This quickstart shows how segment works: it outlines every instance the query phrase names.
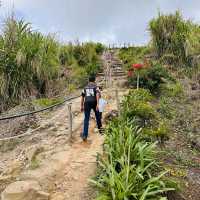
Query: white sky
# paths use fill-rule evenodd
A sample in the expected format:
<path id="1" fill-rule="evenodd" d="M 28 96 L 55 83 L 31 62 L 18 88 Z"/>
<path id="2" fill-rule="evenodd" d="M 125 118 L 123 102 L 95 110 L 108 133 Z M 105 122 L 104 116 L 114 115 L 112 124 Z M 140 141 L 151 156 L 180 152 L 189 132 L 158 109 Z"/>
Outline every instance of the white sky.
<path id="1" fill-rule="evenodd" d="M 72 41 L 79 39 L 81 41 L 92 40 L 107 43 L 122 43 L 127 42 L 138 45 L 144 44 L 149 42 L 148 23 L 153 17 L 157 16 L 159 10 L 165 13 L 173 12 L 178 9 L 180 10 L 185 18 L 194 20 L 195 22 L 200 23 L 200 0 L 2 0 L 0 11 L 0 15 L 1 19 L 5 18 L 13 9 L 17 16 L 21 17 L 32 24 L 33 28 L 45 33 L 53 32 L 57 34 L 61 40 L 67 41 L 71 40 Z"/>

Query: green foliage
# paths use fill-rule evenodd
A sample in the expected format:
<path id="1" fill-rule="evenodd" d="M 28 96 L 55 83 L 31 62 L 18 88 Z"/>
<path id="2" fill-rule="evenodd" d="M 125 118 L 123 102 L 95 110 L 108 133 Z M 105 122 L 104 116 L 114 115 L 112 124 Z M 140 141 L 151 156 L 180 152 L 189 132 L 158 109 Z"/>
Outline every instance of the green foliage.
<path id="1" fill-rule="evenodd" d="M 160 65 L 161 64 L 156 63 L 149 67 L 144 69 L 140 70 L 140 87 L 150 90 L 153 93 L 158 93 L 160 88 L 161 84 L 165 82 L 165 80 L 173 80 L 173 79 L 170 75 L 167 69 Z M 135 73 L 136 74 L 132 73 L 134 74 L 130 77 L 129 78 L 129 84 L 135 87 L 136 87 L 137 83 L 137 74 Z"/>
<path id="2" fill-rule="evenodd" d="M 33 104 L 37 105 L 41 107 L 46 107 L 54 105 L 59 103 L 63 101 L 63 99 L 62 98 L 52 99 L 45 98 L 41 98 L 36 100 L 35 101 L 34 99 Z"/>
<path id="3" fill-rule="evenodd" d="M 30 96 L 34 96 L 45 97 L 53 90 L 55 86 L 61 82 L 71 84 L 75 83 L 77 87 L 84 85 L 88 76 L 92 73 L 96 74 L 101 66 L 99 56 L 105 48 L 99 43 L 88 43 L 72 45 L 73 44 L 63 45 L 59 44 L 57 40 L 51 35 L 45 36 L 38 32 L 33 31 L 31 25 L 21 20 L 16 20 L 13 16 L 6 19 L 1 31 L 0 40 L 0 96 L 1 106 L 17 103 Z M 67 81 L 60 78 L 60 73 L 64 74 Z M 63 84 L 63 88 L 60 88 L 60 92 L 68 86 Z"/>
<path id="4" fill-rule="evenodd" d="M 151 102 L 154 98 L 153 97 L 149 91 L 144 89 L 138 89 L 140 90 L 134 89 L 136 90 L 131 90 L 127 96 L 124 99 L 122 103 L 122 117 L 127 120 L 134 120 L 136 121 L 138 126 L 143 128 L 142 132 L 144 136 L 150 136 L 154 138 L 160 139 L 161 142 L 163 142 L 163 139 L 168 137 L 169 129 L 167 123 L 161 118 L 166 117 L 171 117 L 172 113 L 168 114 L 170 110 L 168 110 L 169 106 L 161 103 L 157 109 L 156 108 Z"/>
<path id="5" fill-rule="evenodd" d="M 105 49 L 105 48 L 101 43 L 97 43 L 96 46 L 96 53 L 98 54 L 102 54 Z"/>
<path id="6" fill-rule="evenodd" d="M 161 199 L 165 191 L 169 191 L 174 189 L 172 188 L 167 188 L 163 179 L 166 172 L 161 173 L 155 160 L 155 143 L 148 143 L 143 140 L 141 136 L 141 131 L 137 127 L 133 125 L 135 122 L 128 122 L 123 120 L 119 120 L 116 124 L 116 122 L 110 123 L 106 130 L 105 151 L 104 157 L 100 159 L 98 163 L 100 168 L 100 173 L 96 179 L 91 182 L 96 185 L 100 192 L 100 197 L 96 199 L 104 199 L 133 200 L 131 199 L 140 200 Z M 156 169 L 158 171 L 155 173 Z"/>
<path id="7" fill-rule="evenodd" d="M 149 91 L 144 89 L 141 89 L 137 90 L 131 90 L 129 93 L 124 99 L 122 103 L 123 117 L 127 119 L 131 120 L 136 118 L 137 119 L 141 122 L 141 126 L 145 126 L 144 125 L 151 120 L 156 118 L 156 112 L 152 105 L 151 105 L 149 101 L 153 99 L 153 98 Z"/>
<path id="8" fill-rule="evenodd" d="M 161 86 L 160 92 L 159 103 L 157 106 L 157 111 L 165 118 L 169 119 L 169 120 L 173 119 L 176 115 L 175 109 L 174 107 L 174 103 L 178 101 L 180 102 L 180 98 L 182 101 L 186 98 L 184 98 L 184 94 L 182 86 L 179 82 L 173 83 L 169 83 L 169 82 Z"/>
<path id="9" fill-rule="evenodd" d="M 184 93 L 183 92 L 183 88 L 180 82 L 171 83 L 167 82 L 169 83 L 163 85 L 161 89 L 161 94 L 164 94 L 169 97 L 183 97 Z"/>
<path id="10" fill-rule="evenodd" d="M 163 143 L 163 141 L 168 135 L 169 131 L 169 127 L 165 121 L 161 119 L 160 119 L 157 125 L 158 126 L 155 126 L 151 128 L 144 128 L 142 131 L 143 134 L 147 136 L 151 136 L 155 137 L 159 140 L 160 140 L 161 143 Z"/>
<path id="11" fill-rule="evenodd" d="M 151 104 L 147 102 L 134 101 L 130 104 L 126 103 L 123 104 L 124 115 L 129 119 L 137 118 L 141 120 L 142 122 L 142 124 L 146 124 L 146 122 L 151 120 L 151 119 L 156 117 L 156 113 L 155 110 Z"/>
<path id="12" fill-rule="evenodd" d="M 174 116 L 175 115 L 174 110 L 171 104 L 172 102 L 170 101 L 172 100 L 166 97 L 162 97 L 161 95 L 161 99 L 160 97 L 159 102 L 157 110 L 161 115 L 168 119 L 172 119 Z"/>
<path id="13" fill-rule="evenodd" d="M 81 87 L 85 86 L 88 81 L 88 75 L 84 68 L 78 67 L 74 67 L 74 69 L 72 71 L 70 78 L 70 83 L 75 85 L 79 87 Z"/>
<path id="14" fill-rule="evenodd" d="M 131 104 L 132 101 L 141 101 L 145 102 L 153 100 L 154 97 L 152 95 L 149 90 L 141 88 L 137 90 L 135 89 L 133 89 L 129 91 L 128 95 L 126 95 L 125 100 L 128 104 Z"/>
<path id="15" fill-rule="evenodd" d="M 0 96 L 3 102 L 9 102 L 15 100 L 19 100 L 31 94 L 32 89 L 38 89 L 41 93 L 45 94 L 48 86 L 49 81 L 57 77 L 58 67 L 58 61 L 57 56 L 58 44 L 52 36 L 48 36 L 44 37 L 39 33 L 31 31 L 31 26 L 23 21 L 17 21 L 13 18 L 8 18 L 5 22 L 1 38 L 0 55 L 0 71 L 3 84 L 1 85 Z"/>
<path id="16" fill-rule="evenodd" d="M 140 62 L 143 60 L 145 55 L 149 54 L 151 50 L 150 49 L 150 48 L 145 46 L 143 47 L 134 47 L 124 48 L 120 49 L 119 53 L 119 57 L 123 62 L 126 69 L 129 69 L 132 65 L 132 64 Z"/>
<path id="17" fill-rule="evenodd" d="M 87 79 L 89 75 L 93 74 L 97 74 L 101 67 L 101 65 L 99 55 L 101 55 L 103 50 L 104 50 L 104 46 L 99 43 L 95 44 L 90 42 L 90 43 L 78 44 L 73 46 L 72 44 L 67 45 L 63 45 L 60 49 L 59 60 L 60 58 L 60 64 L 65 67 L 67 68 L 67 67 L 71 69 L 71 73 L 69 78 L 69 82 L 74 84 L 78 87 L 82 87 L 83 86 L 87 83 Z"/>
<path id="18" fill-rule="evenodd" d="M 174 14 L 167 15 L 163 15 L 159 13 L 158 17 L 152 20 L 151 21 L 149 25 L 150 30 L 152 38 L 152 43 L 158 57 L 158 58 L 162 58 L 163 56 L 167 59 L 174 64 L 181 65 L 187 65 L 189 64 L 187 43 L 189 38 L 190 32 L 190 27 L 187 21 L 184 20 L 179 12 L 178 11 Z"/>
<path id="19" fill-rule="evenodd" d="M 149 101 L 153 98 L 152 97 L 148 90 L 142 89 L 138 89 L 140 90 L 133 90 L 129 92 L 129 93 L 124 99 L 122 103 L 123 117 L 127 119 L 131 120 L 135 118 L 139 119 L 143 125 L 150 121 L 151 120 L 156 118 L 156 112 L 152 105 L 151 105 Z"/>
<path id="20" fill-rule="evenodd" d="M 192 55 L 195 54 L 193 55 L 198 55 L 200 51 L 200 26 L 197 24 L 191 23 L 193 22 L 188 22 L 189 30 L 190 28 L 190 33 L 188 41 L 189 41 L 188 44 L 189 42 L 188 47 L 188 53 Z"/>
<path id="21" fill-rule="evenodd" d="M 61 65 L 66 67 L 69 66 L 70 66 L 77 61 L 75 59 L 73 56 L 73 45 L 71 44 L 68 45 L 62 45 L 60 48 L 59 56 L 59 60 Z"/>

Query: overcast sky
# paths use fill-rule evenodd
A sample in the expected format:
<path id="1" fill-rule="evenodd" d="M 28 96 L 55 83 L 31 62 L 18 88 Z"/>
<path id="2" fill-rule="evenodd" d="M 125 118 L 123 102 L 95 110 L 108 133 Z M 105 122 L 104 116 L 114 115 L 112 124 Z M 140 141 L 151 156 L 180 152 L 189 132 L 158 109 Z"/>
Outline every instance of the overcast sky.
<path id="1" fill-rule="evenodd" d="M 141 45 L 149 42 L 148 23 L 153 17 L 157 16 L 159 10 L 165 13 L 173 12 L 178 9 L 180 10 L 185 18 L 191 19 L 200 24 L 200 0 L 1 0 L 0 17 L 1 19 L 7 16 L 13 8 L 17 16 L 23 18 L 27 21 L 32 23 L 33 28 L 44 33 L 52 32 L 57 34 L 61 40 L 68 41 L 72 40 L 73 41 L 78 39 L 82 41 L 92 40 L 107 43 L 129 43 L 137 45 Z"/>

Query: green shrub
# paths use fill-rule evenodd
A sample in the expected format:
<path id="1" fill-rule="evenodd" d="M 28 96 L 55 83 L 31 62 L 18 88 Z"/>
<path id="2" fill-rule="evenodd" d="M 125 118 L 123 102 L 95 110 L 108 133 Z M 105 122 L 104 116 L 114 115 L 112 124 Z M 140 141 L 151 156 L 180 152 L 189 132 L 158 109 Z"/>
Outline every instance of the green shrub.
<path id="1" fill-rule="evenodd" d="M 149 91 L 145 89 L 141 89 L 137 90 L 131 90 L 127 96 L 124 99 L 122 103 L 122 115 L 124 118 L 129 120 L 136 119 L 138 120 L 138 122 L 142 127 L 152 123 L 157 117 L 157 115 L 156 111 L 153 107 L 149 101 L 153 99 L 153 97 Z"/>
<path id="2" fill-rule="evenodd" d="M 160 143 L 164 143 L 164 140 L 168 139 L 170 130 L 169 131 L 169 127 L 168 125 L 164 120 L 160 119 L 158 120 L 160 121 L 158 121 L 156 126 L 143 128 L 142 132 L 144 136 L 149 137 L 149 136 L 153 138 L 156 138 Z"/>
<path id="3" fill-rule="evenodd" d="M 127 103 L 131 103 L 133 101 L 141 101 L 145 102 L 153 100 L 153 97 L 149 90 L 141 88 L 140 89 L 136 90 L 138 89 L 134 89 L 130 90 L 128 96 L 127 94 L 124 101 L 129 102 Z"/>
<path id="4" fill-rule="evenodd" d="M 162 85 L 161 90 L 161 95 L 164 95 L 168 97 L 183 97 L 184 93 L 183 92 L 183 88 L 180 82 L 172 83 L 168 82 L 167 84 Z"/>
<path id="5" fill-rule="evenodd" d="M 161 64 L 156 63 L 149 67 L 144 69 L 140 70 L 140 81 L 139 83 L 141 88 L 149 89 L 152 93 L 158 93 L 160 88 L 161 84 L 166 83 L 164 82 L 168 80 L 173 81 L 175 80 L 170 75 L 167 69 L 160 65 Z M 136 87 L 137 83 L 137 74 L 134 73 L 128 80 L 130 85 Z"/>
<path id="6" fill-rule="evenodd" d="M 157 110 L 164 118 L 171 119 L 173 118 L 175 114 L 174 111 L 172 104 L 172 102 L 173 100 L 167 97 L 161 96 L 159 100 L 159 103 L 157 107 Z"/>
<path id="7" fill-rule="evenodd" d="M 104 45 L 100 44 L 102 43 L 97 43 L 95 48 L 96 50 L 97 55 L 98 54 L 102 54 L 105 48 Z"/>
<path id="8" fill-rule="evenodd" d="M 136 118 L 140 120 L 142 122 L 142 126 L 147 124 L 149 122 L 156 118 L 156 111 L 151 104 L 147 102 L 134 101 L 130 104 L 128 104 L 124 103 L 123 108 L 123 116 L 128 119 L 132 119 Z"/>
<path id="9" fill-rule="evenodd" d="M 151 94 L 148 90 L 144 89 L 138 89 L 140 90 L 134 89 L 136 90 L 131 90 L 127 96 L 124 99 L 122 103 L 122 112 L 121 117 L 126 120 L 134 120 L 137 122 L 137 126 L 144 128 L 142 132 L 144 137 L 148 137 L 148 140 L 152 138 L 155 139 L 156 137 L 159 141 L 163 142 L 164 138 L 168 138 L 169 132 L 169 127 L 163 119 L 168 118 L 172 119 L 173 115 L 173 110 L 171 106 L 170 108 L 169 101 L 168 103 L 169 98 L 163 97 L 160 98 L 161 100 L 157 107 L 149 101 L 155 100 Z"/>

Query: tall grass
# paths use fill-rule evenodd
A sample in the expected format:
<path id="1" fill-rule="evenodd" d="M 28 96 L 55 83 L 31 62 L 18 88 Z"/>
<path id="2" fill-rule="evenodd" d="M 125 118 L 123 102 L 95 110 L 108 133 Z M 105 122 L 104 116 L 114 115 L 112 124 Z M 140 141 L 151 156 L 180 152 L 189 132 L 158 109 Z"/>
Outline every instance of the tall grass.
<path id="1" fill-rule="evenodd" d="M 50 90 L 52 91 L 55 86 L 64 83 L 63 88 L 59 88 L 60 90 L 67 88 L 67 84 L 76 84 L 78 86 L 84 85 L 87 80 L 87 76 L 91 73 L 97 73 L 100 67 L 99 60 L 99 56 L 102 52 L 104 47 L 100 44 L 90 43 L 86 43 L 82 45 L 78 44 L 74 45 L 70 44 L 66 45 L 60 44 L 53 35 L 43 35 L 39 32 L 33 31 L 31 24 L 27 23 L 22 20 L 17 20 L 13 15 L 5 20 L 0 37 L 0 95 L 1 109 L 5 106 L 18 103 L 25 98 L 32 96 L 40 97 L 41 96 L 48 96 Z M 66 70 L 71 72 L 61 79 L 61 73 Z"/>
<path id="2" fill-rule="evenodd" d="M 197 53 L 200 46 L 199 39 L 200 34 L 200 30 L 199 25 L 197 25 L 188 20 L 183 19 L 183 18 L 178 10 L 175 14 L 166 15 L 159 13 L 158 17 L 151 20 L 149 24 L 149 27 L 151 35 L 152 41 L 151 41 L 158 58 L 160 58 L 169 64 L 176 64 L 176 66 L 192 66 L 196 64 L 193 60 L 193 55 Z"/>
<path id="3" fill-rule="evenodd" d="M 59 64 L 58 55 L 58 44 L 55 39 L 51 36 L 43 36 L 41 33 L 33 32 L 30 24 L 24 22 L 23 20 L 17 21 L 12 17 L 6 20 L 3 29 L 3 34 L 1 35 L 0 52 L 0 68 L 1 78 L 0 97 L 3 102 L 8 103 L 16 100 L 20 100 L 30 95 L 35 88 L 37 90 L 41 93 L 45 93 L 47 87 L 50 80 L 56 78 L 58 70 Z"/>

